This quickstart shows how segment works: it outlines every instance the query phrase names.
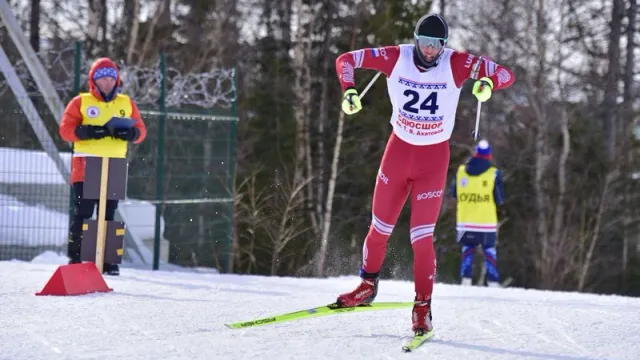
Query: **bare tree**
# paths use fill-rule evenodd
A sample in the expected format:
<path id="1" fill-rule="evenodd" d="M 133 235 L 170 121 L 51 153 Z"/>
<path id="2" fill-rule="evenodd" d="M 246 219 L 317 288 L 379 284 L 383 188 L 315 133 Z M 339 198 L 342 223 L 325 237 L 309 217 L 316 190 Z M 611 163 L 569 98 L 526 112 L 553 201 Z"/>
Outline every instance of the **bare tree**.
<path id="1" fill-rule="evenodd" d="M 242 229 L 242 233 L 236 234 L 238 240 L 234 242 L 232 251 L 235 258 L 233 262 L 235 264 L 234 268 L 245 273 L 251 273 L 258 267 L 257 262 L 256 250 L 260 244 L 261 229 L 265 227 L 270 219 L 266 214 L 268 214 L 268 205 L 273 195 L 268 193 L 266 188 L 258 189 L 257 178 L 260 173 L 260 169 L 254 169 L 242 182 L 235 187 L 236 191 L 234 198 L 236 213 L 234 217 L 236 221 L 235 229 Z"/>
<path id="2" fill-rule="evenodd" d="M 296 240 L 300 240 L 301 236 L 308 232 L 309 228 L 304 223 L 304 218 L 300 216 L 302 206 L 304 202 L 304 197 L 302 193 L 310 179 L 296 182 L 286 176 L 279 183 L 271 199 L 270 211 L 274 214 L 272 224 L 265 229 L 268 237 L 271 242 L 271 264 L 270 275 L 277 275 L 284 249 L 290 243 Z"/>
<path id="3" fill-rule="evenodd" d="M 569 180 L 567 165 L 571 149 L 571 145 L 568 101 L 568 93 L 563 79 L 566 78 L 562 71 L 556 71 L 556 87 L 559 92 L 559 106 L 558 125 L 557 129 L 561 135 L 561 146 L 559 150 L 557 166 L 557 190 L 553 210 L 553 225 L 549 240 L 553 244 L 551 253 L 546 256 L 552 255 L 554 259 L 552 268 L 554 272 L 564 274 L 561 279 L 567 278 L 573 269 L 565 265 L 563 270 L 559 264 L 564 260 L 564 254 L 567 249 L 568 233 L 565 222 L 566 216 L 567 189 Z M 562 47 L 557 47 L 554 56 L 553 63 L 558 67 L 562 68 L 565 61 L 571 58 L 572 52 L 565 53 Z M 558 33 L 561 43 L 564 39 L 562 37 L 565 33 L 567 21 L 564 10 L 556 14 L 559 16 L 559 23 Z M 560 8 L 563 9 L 566 1 L 560 2 Z"/>
<path id="4" fill-rule="evenodd" d="M 629 134 L 633 134 L 633 128 L 640 125 L 634 123 L 634 114 L 633 103 L 637 96 L 637 91 L 634 91 L 634 76 L 635 52 L 637 45 L 635 39 L 637 28 L 637 15 L 638 11 L 637 0 L 629 0 L 629 5 L 626 13 L 627 17 L 626 40 L 626 55 L 623 79 L 623 100 L 621 118 L 621 124 L 619 132 L 623 141 L 622 147 L 624 156 L 629 164 L 633 164 L 633 149 L 630 147 Z M 621 267 L 622 279 L 621 284 L 623 288 L 626 288 L 628 279 L 629 269 L 630 248 L 634 237 L 639 244 L 640 239 L 633 227 L 634 220 L 633 205 L 637 199 L 637 195 L 634 194 L 634 187 L 630 183 L 625 187 L 624 196 L 625 211 L 624 218 L 624 233 L 623 237 Z M 631 171 L 635 171 L 632 167 Z"/>
<path id="5" fill-rule="evenodd" d="M 296 125 L 296 146 L 294 178 L 296 184 L 304 178 L 305 163 L 308 173 L 312 173 L 310 160 L 311 156 L 310 142 L 309 109 L 311 98 L 311 91 L 310 87 L 311 79 L 310 66 L 306 63 L 310 60 L 311 42 L 311 34 L 315 20 L 315 16 L 309 7 L 305 5 L 302 0 L 296 0 L 292 5 L 296 23 L 295 27 L 296 31 L 292 34 L 293 46 L 294 91 L 295 97 L 293 104 L 294 114 Z"/>
<path id="6" fill-rule="evenodd" d="M 338 165 L 341 153 L 341 149 L 343 137 L 344 120 L 345 114 L 341 110 L 338 119 L 338 126 L 336 132 L 336 138 L 333 153 L 330 176 L 328 183 L 328 188 L 326 196 L 325 212 L 322 218 L 323 224 L 321 236 L 320 247 L 316 255 L 316 261 L 315 276 L 323 276 L 325 269 L 325 264 L 327 256 L 329 237 L 331 232 L 331 228 L 333 213 L 333 206 L 336 183 L 339 170 Z M 359 21 L 362 21 L 362 17 L 357 15 L 363 14 L 365 7 L 362 1 L 355 11 L 356 15 L 355 18 L 360 20 L 353 24 L 350 43 L 350 48 L 353 49 L 356 43 L 358 32 L 360 26 Z"/>
<path id="7" fill-rule="evenodd" d="M 40 0 L 31 0 L 30 19 L 29 33 L 30 43 L 32 47 L 35 52 L 39 52 L 40 48 Z"/>
<path id="8" fill-rule="evenodd" d="M 156 4 L 155 11 L 151 19 L 147 25 L 147 29 L 138 58 L 137 65 L 140 66 L 150 57 L 152 57 L 156 54 L 150 54 L 152 47 L 155 45 L 154 40 L 155 36 L 159 23 L 161 23 L 161 19 L 166 19 L 171 13 L 167 13 L 170 9 L 170 0 L 157 0 Z"/>
<path id="9" fill-rule="evenodd" d="M 90 56 L 101 56 L 99 55 L 107 50 L 104 47 L 107 33 L 105 32 L 106 26 L 107 13 L 106 0 L 88 0 L 88 24 L 86 32 L 87 52 Z"/>
<path id="10" fill-rule="evenodd" d="M 616 104 L 619 92 L 620 56 L 620 43 L 622 32 L 622 21 L 624 18 L 624 0 L 612 0 L 613 5 L 612 9 L 608 41 L 608 51 L 607 58 L 608 62 L 607 75 L 605 79 L 604 96 L 601 112 L 604 120 L 607 137 L 606 147 L 608 155 L 608 161 L 612 163 L 616 162 L 617 118 Z"/>
<path id="11" fill-rule="evenodd" d="M 323 42 L 320 51 L 323 55 L 320 60 L 320 92 L 319 113 L 317 119 L 315 119 L 316 127 L 316 155 L 307 161 L 315 162 L 315 173 L 308 172 L 310 177 L 314 175 L 315 194 L 308 197 L 315 205 L 315 210 L 312 214 L 314 229 L 316 234 L 320 234 L 320 224 L 324 223 L 324 197 L 327 181 L 325 177 L 326 158 L 327 158 L 325 139 L 325 129 L 329 121 L 328 116 L 330 84 L 329 83 L 333 73 L 333 58 L 329 56 L 330 52 L 330 47 L 333 40 L 332 32 L 334 15 L 337 9 L 335 1 L 331 0 L 326 0 L 324 9 L 325 19 L 324 27 L 322 31 Z M 310 187 L 310 191 L 313 192 L 313 187 Z"/>
<path id="12" fill-rule="evenodd" d="M 130 18 L 130 24 L 128 37 L 128 45 L 126 51 L 126 64 L 133 64 L 133 59 L 137 47 L 137 43 L 139 34 L 140 22 L 139 18 L 140 14 L 140 0 L 134 0 L 130 1 L 127 1 L 123 9 L 123 13 Z"/>

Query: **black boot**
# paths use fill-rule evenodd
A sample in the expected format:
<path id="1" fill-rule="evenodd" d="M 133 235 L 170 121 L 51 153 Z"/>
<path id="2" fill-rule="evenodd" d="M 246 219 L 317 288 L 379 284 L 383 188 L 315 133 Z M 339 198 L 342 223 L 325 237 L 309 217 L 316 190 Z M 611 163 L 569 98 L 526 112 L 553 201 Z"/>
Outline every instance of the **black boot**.
<path id="1" fill-rule="evenodd" d="M 104 264 L 103 267 L 103 274 L 105 274 L 113 276 L 119 276 L 119 265 L 117 264 Z"/>
<path id="2" fill-rule="evenodd" d="M 81 238 L 78 238 L 70 237 L 68 241 L 68 252 L 69 264 L 74 264 L 81 263 Z"/>

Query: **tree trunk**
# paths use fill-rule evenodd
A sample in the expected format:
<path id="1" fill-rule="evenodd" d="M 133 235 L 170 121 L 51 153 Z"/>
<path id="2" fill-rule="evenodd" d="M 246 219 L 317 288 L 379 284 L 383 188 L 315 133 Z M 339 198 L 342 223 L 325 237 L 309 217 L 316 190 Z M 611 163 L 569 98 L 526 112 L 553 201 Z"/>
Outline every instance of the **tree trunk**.
<path id="1" fill-rule="evenodd" d="M 333 201 L 335 190 L 338 171 L 338 165 L 343 137 L 344 119 L 345 115 L 343 111 L 340 111 L 338 119 L 338 127 L 336 133 L 336 137 L 333 154 L 330 177 L 327 190 L 325 210 L 323 217 L 323 227 L 320 245 L 320 249 L 318 250 L 315 276 L 319 277 L 324 276 L 325 265 L 327 254 L 329 237 L 331 229 L 332 212 L 333 206 Z M 350 45 L 351 50 L 355 47 L 358 30 L 358 26 L 356 24 L 353 29 Z"/>
<path id="2" fill-rule="evenodd" d="M 623 0 L 613 0 L 613 5 L 611 17 L 609 38 L 608 39 L 608 67 L 607 71 L 602 108 L 602 118 L 605 122 L 606 144 L 607 153 L 610 164 L 614 163 L 616 159 L 617 121 L 617 117 L 616 104 L 619 93 L 618 88 L 618 83 L 620 71 L 620 45 L 622 26 L 622 22 L 624 15 L 624 5 Z"/>
<path id="3" fill-rule="evenodd" d="M 333 27 L 333 15 L 335 12 L 335 7 L 332 0 L 324 2 L 326 7 L 324 11 L 326 19 L 323 31 L 321 35 L 324 39 L 320 52 L 320 90 L 319 113 L 318 117 L 315 121 L 317 134 L 316 135 L 316 153 L 314 157 L 316 166 L 315 169 L 315 198 L 314 196 L 315 208 L 311 216 L 314 219 L 315 233 L 320 235 L 324 221 L 324 204 L 326 184 L 325 173 L 326 161 L 325 128 L 328 121 L 328 109 L 331 105 L 329 103 L 329 82 L 333 77 L 333 58 L 330 54 L 330 48 L 333 38 L 331 31 Z"/>
<path id="4" fill-rule="evenodd" d="M 141 66 L 146 59 L 152 45 L 157 25 L 163 14 L 166 9 L 166 4 L 165 0 L 157 0 L 156 10 L 153 16 L 147 25 L 147 31 L 144 42 L 137 61 L 137 66 Z"/>
<path id="5" fill-rule="evenodd" d="M 635 37 L 636 30 L 637 0 L 629 0 L 629 6 L 627 10 L 627 24 L 626 37 L 627 41 L 626 52 L 626 61 L 624 75 L 624 79 L 622 115 L 622 124 L 621 128 L 624 141 L 623 148 L 623 152 L 626 156 L 628 165 L 633 163 L 632 150 L 628 150 L 628 134 L 633 132 L 634 123 L 633 104 L 635 98 L 633 93 L 634 83 L 634 68 L 635 56 L 634 52 L 636 48 Z M 633 190 L 631 185 L 627 185 L 627 189 L 624 196 L 626 205 L 624 225 L 622 257 L 621 264 L 621 286 L 623 291 L 627 289 L 630 239 L 636 232 L 629 229 L 633 221 Z"/>
<path id="6" fill-rule="evenodd" d="M 140 24 L 139 15 L 140 17 L 140 0 L 130 0 L 132 1 L 128 4 L 132 4 L 132 11 L 127 15 L 131 16 L 131 24 L 129 29 L 128 40 L 128 44 L 126 52 L 126 60 L 127 64 L 132 64 L 136 52 L 138 36 Z"/>
<path id="7" fill-rule="evenodd" d="M 634 120 L 633 107 L 634 95 L 633 91 L 634 87 L 634 74 L 635 54 L 634 52 L 637 46 L 635 40 L 637 21 L 637 12 L 638 14 L 637 0 L 629 0 L 629 7 L 627 11 L 628 22 L 626 34 L 627 45 L 626 48 L 626 61 L 624 74 L 623 103 L 623 114 L 624 124 L 623 129 L 626 130 L 628 126 L 632 125 Z"/>
<path id="8" fill-rule="evenodd" d="M 316 181 L 316 201 L 315 216 L 318 224 L 324 224 L 323 202 L 325 187 L 325 170 L 326 162 L 325 139 L 325 125 L 328 121 L 328 90 L 329 88 L 328 83 L 331 72 L 324 69 L 321 84 L 320 113 L 316 123 L 317 127 L 317 151 L 316 162 L 317 166 Z M 320 232 L 319 225 L 316 231 Z M 325 36 L 330 37 L 328 32 Z"/>
<path id="9" fill-rule="evenodd" d="M 100 22 L 102 36 L 101 37 L 100 48 L 100 52 L 99 56 L 106 56 L 110 53 L 109 48 L 108 34 L 109 34 L 108 24 L 107 17 L 108 13 L 107 0 L 101 0 L 101 8 L 102 10 Z"/>
<path id="10" fill-rule="evenodd" d="M 307 177 L 311 179 L 315 178 L 316 174 L 316 168 L 314 165 L 314 157 L 312 153 L 311 142 L 311 114 L 309 111 L 311 104 L 312 90 L 311 85 L 312 81 L 311 66 L 310 62 L 313 49 L 313 41 L 310 41 L 314 34 L 315 22 L 317 18 L 316 13 L 310 14 L 311 19 L 307 27 L 308 31 L 307 37 L 304 42 L 304 46 L 300 46 L 304 51 L 306 61 L 301 65 L 304 69 L 305 85 L 303 90 L 305 94 L 303 103 L 304 109 L 304 133 L 303 138 L 305 150 L 304 152 L 305 156 L 306 169 Z M 319 227 L 318 218 L 314 213 L 313 209 L 315 204 L 320 202 L 320 198 L 316 198 L 314 188 L 315 181 L 310 181 L 307 187 L 307 196 L 306 203 L 308 204 L 307 209 L 315 235 L 319 233 Z"/>
<path id="11" fill-rule="evenodd" d="M 88 0 L 88 24 L 86 32 L 87 50 L 90 57 L 98 56 L 100 52 L 100 40 L 99 36 L 103 21 L 106 10 L 103 6 L 104 2 L 103 0 Z"/>
<path id="12" fill-rule="evenodd" d="M 33 49 L 36 53 L 40 51 L 40 0 L 31 0 L 30 19 L 30 24 L 29 33 L 30 43 Z"/>
<path id="13" fill-rule="evenodd" d="M 553 223 L 553 230 L 550 237 L 551 242 L 554 246 L 551 254 L 546 254 L 554 256 L 551 269 L 557 275 L 555 280 L 564 282 L 564 278 L 572 269 L 566 269 L 563 271 L 557 267 L 565 255 L 566 244 L 565 217 L 565 207 L 567 188 L 567 162 L 569 158 L 571 141 L 569 127 L 569 117 L 568 110 L 566 105 L 567 97 L 561 74 L 559 71 L 556 80 L 560 95 L 561 107 L 559 121 L 560 132 L 562 136 L 562 143 L 557 168 L 557 197 L 555 205 Z M 558 48 L 556 63 L 562 66 L 563 60 L 562 51 Z M 559 33 L 563 34 L 565 19 L 564 14 L 560 14 L 560 19 L 561 23 Z"/>
<path id="14" fill-rule="evenodd" d="M 307 112 L 310 99 L 309 89 L 308 85 L 309 81 L 308 51 L 307 44 L 311 42 L 310 38 L 310 34 L 305 34 L 306 27 L 303 21 L 309 15 L 302 0 L 295 0 L 293 10 L 297 12 L 296 34 L 294 48 L 294 95 L 294 110 L 296 125 L 296 146 L 294 178 L 294 184 L 298 183 L 302 180 L 304 172 L 305 160 L 308 148 L 306 143 L 308 129 L 306 125 Z"/>
<path id="15" fill-rule="evenodd" d="M 607 210 L 607 199 L 610 195 L 609 189 L 612 182 L 615 177 L 615 170 L 607 173 L 600 196 L 600 200 L 595 221 L 594 227 L 592 231 L 591 238 L 586 254 L 585 258 L 582 264 L 578 280 L 578 291 L 583 292 L 587 283 L 589 271 L 593 261 L 593 257 L 598 240 L 600 236 L 601 225 L 605 214 Z"/>
<path id="16" fill-rule="evenodd" d="M 535 140 L 535 164 L 534 187 L 537 217 L 537 234 L 541 252 L 538 261 L 538 272 L 542 288 L 549 288 L 551 284 L 549 264 L 550 247 L 548 230 L 547 207 L 548 202 L 545 182 L 549 158 L 548 153 L 548 121 L 545 108 L 546 104 L 544 95 L 546 68 L 545 64 L 546 54 L 546 45 L 545 41 L 546 29 L 546 21 L 544 17 L 544 2 L 539 0 L 535 13 L 535 20 L 529 20 L 535 23 L 535 41 L 534 45 L 536 53 L 536 64 L 534 78 L 529 81 L 529 88 L 532 95 L 530 99 L 536 118 L 537 126 Z"/>

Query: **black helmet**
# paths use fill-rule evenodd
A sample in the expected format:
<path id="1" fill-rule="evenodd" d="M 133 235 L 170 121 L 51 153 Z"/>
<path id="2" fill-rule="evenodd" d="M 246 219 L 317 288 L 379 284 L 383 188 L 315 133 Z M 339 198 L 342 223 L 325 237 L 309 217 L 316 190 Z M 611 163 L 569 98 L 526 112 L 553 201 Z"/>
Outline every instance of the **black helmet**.
<path id="1" fill-rule="evenodd" d="M 447 22 L 443 17 L 437 14 L 429 14 L 422 17 L 417 23 L 414 32 L 415 54 L 420 63 L 420 65 L 426 68 L 430 68 L 436 66 L 444 50 L 445 45 L 447 44 L 449 33 Z M 438 53 L 431 61 L 428 61 L 420 50 L 420 45 L 425 46 L 432 46 L 440 51 Z"/>

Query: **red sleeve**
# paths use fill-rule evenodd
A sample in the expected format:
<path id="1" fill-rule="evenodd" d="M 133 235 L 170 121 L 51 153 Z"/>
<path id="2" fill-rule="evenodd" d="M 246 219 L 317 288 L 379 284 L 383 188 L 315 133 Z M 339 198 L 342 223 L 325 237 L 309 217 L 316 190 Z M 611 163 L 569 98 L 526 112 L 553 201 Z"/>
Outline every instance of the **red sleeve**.
<path id="1" fill-rule="evenodd" d="M 80 140 L 75 134 L 76 127 L 81 125 L 83 118 L 80 110 L 81 108 L 81 96 L 76 96 L 68 103 L 63 113 L 61 121 L 59 128 L 59 133 L 62 138 L 63 139 L 68 142 L 74 142 Z"/>
<path id="2" fill-rule="evenodd" d="M 454 79 L 457 87 L 460 88 L 467 79 L 479 79 L 485 77 L 489 77 L 493 82 L 493 90 L 503 89 L 507 88 L 513 84 L 515 80 L 515 76 L 511 70 L 501 65 L 497 64 L 487 57 L 480 57 L 464 52 L 455 51 L 452 55 L 450 60 Z"/>
<path id="3" fill-rule="evenodd" d="M 134 127 L 138 128 L 140 132 L 140 136 L 138 138 L 134 143 L 138 144 L 139 143 L 141 142 L 146 138 L 147 134 L 147 130 L 138 108 L 134 100 L 130 100 L 131 102 L 132 112 L 131 117 L 134 121 L 135 119 Z"/>
<path id="4" fill-rule="evenodd" d="M 360 68 L 376 70 L 383 73 L 388 77 L 391 73 L 400 55 L 400 50 L 399 46 L 387 46 L 379 48 L 366 48 L 345 53 L 339 56 L 336 60 L 336 71 L 343 91 L 350 87 L 355 87 L 355 79 L 354 70 Z"/>

